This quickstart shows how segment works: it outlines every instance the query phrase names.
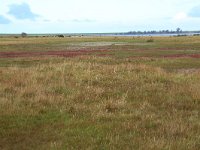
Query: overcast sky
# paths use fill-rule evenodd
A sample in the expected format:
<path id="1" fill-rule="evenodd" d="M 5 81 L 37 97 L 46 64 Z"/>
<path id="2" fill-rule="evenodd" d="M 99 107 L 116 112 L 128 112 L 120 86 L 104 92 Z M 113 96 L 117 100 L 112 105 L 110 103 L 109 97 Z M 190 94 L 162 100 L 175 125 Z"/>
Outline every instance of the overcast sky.
<path id="1" fill-rule="evenodd" d="M 178 27 L 184 30 L 200 30 L 200 0 L 0 0 L 0 33 L 19 33 L 23 32 L 32 33 L 81 33 L 113 32 L 116 32 L 144 30 L 158 30 L 165 29 L 174 30 Z"/>

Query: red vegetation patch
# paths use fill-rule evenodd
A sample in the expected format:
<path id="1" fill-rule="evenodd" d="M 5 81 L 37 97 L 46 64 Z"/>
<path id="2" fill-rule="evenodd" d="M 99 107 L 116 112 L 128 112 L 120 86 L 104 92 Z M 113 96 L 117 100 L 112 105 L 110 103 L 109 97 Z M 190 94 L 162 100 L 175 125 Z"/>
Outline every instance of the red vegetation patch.
<path id="1" fill-rule="evenodd" d="M 166 55 L 162 57 L 166 58 L 200 58 L 200 54 L 177 54 L 173 55 Z"/>
<path id="2" fill-rule="evenodd" d="M 153 51 L 151 50 L 156 51 L 156 50 L 161 51 L 170 51 L 174 50 L 179 51 L 187 50 L 190 48 L 155 48 L 143 49 L 139 49 L 141 48 L 137 49 L 139 48 L 135 49 L 135 51 Z M 133 51 L 131 50 L 130 50 L 128 51 Z"/>
<path id="3" fill-rule="evenodd" d="M 0 58 L 7 58 L 24 57 L 28 57 L 45 56 L 52 56 L 69 57 L 73 57 L 83 55 L 88 55 L 92 53 L 101 52 L 106 52 L 109 50 L 79 50 L 75 51 L 54 51 L 38 52 L 0 52 Z"/>

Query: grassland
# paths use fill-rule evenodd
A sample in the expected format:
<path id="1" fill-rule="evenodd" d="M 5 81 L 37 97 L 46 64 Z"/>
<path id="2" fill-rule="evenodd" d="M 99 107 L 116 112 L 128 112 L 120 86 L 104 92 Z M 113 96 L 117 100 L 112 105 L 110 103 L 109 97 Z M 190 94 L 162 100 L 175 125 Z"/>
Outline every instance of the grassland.
<path id="1" fill-rule="evenodd" d="M 154 42 L 147 42 L 149 37 L 82 37 L 60 38 L 10 38 L 0 38 L 0 149 L 10 150 L 15 149 L 25 150 L 30 149 L 142 149 L 180 149 L 184 150 L 187 149 L 196 150 L 200 149 L 200 41 L 200 37 L 154 37 Z"/>

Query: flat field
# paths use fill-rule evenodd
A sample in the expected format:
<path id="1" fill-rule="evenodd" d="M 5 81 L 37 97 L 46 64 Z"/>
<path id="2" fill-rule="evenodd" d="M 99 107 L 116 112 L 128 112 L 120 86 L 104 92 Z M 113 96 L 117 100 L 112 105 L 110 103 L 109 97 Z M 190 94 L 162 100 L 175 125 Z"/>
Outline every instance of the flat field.
<path id="1" fill-rule="evenodd" d="M 124 149 L 146 149 L 199 150 L 200 148 L 200 37 L 189 36 L 185 37 L 75 37 L 58 38 L 48 37 L 29 37 L 25 38 L 3 37 L 0 38 L 0 149 L 7 150 L 48 149 Z"/>

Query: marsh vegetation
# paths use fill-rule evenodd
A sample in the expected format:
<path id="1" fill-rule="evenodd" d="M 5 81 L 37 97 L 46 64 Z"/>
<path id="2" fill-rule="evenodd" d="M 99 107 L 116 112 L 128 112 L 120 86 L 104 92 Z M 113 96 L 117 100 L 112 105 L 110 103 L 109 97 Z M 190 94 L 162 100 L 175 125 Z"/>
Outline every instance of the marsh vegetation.
<path id="1" fill-rule="evenodd" d="M 0 45 L 0 141 L 0 149 L 118 149 L 200 149 L 200 60 L 200 37 L 153 37 L 153 43 L 146 42 L 150 37 L 141 37 L 137 38 L 127 37 L 118 37 L 120 38 L 109 37 L 43 38 L 25 38 L 1 38 Z"/>

